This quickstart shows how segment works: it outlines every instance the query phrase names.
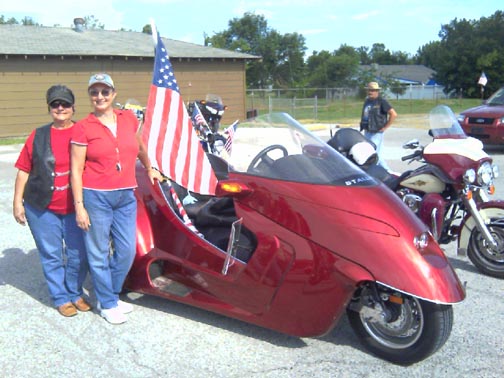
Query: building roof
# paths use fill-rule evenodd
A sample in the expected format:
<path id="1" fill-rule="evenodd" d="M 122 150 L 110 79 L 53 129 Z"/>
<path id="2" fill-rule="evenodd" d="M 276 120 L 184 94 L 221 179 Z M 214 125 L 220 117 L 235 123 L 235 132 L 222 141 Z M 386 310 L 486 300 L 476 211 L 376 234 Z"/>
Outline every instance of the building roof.
<path id="1" fill-rule="evenodd" d="M 377 79 L 387 81 L 387 77 L 391 77 L 399 82 L 409 84 L 423 84 L 425 85 L 434 83 L 432 79 L 435 71 L 423 65 L 381 65 L 374 64 L 370 65 L 361 65 L 362 69 L 367 70 L 375 70 Z"/>
<path id="2" fill-rule="evenodd" d="M 27 26 L 21 25 L 1 24 L 0 29 L 0 55 L 22 55 L 97 56 L 154 57 L 154 43 L 151 35 L 145 33 L 128 31 L 115 31 L 99 29 L 81 29 L 64 27 Z M 162 38 L 170 57 L 176 58 L 207 59 L 259 59 L 260 57 L 228 50 L 204 46 L 170 39 Z"/>

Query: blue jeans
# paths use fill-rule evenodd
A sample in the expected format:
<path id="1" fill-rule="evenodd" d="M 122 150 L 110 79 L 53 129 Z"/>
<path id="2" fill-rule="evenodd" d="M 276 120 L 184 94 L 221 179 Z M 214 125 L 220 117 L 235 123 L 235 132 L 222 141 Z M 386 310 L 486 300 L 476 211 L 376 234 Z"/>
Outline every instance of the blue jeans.
<path id="1" fill-rule="evenodd" d="M 86 276 L 88 268 L 82 230 L 76 224 L 75 213 L 64 215 L 47 210 L 40 210 L 24 202 L 25 212 L 28 223 L 39 253 L 42 267 L 52 301 L 57 308 L 64 303 L 77 301 L 83 294 L 82 286 Z"/>
<path id="2" fill-rule="evenodd" d="M 106 191 L 83 189 L 83 196 L 84 204 L 88 213 L 91 225 L 89 231 L 83 233 L 88 257 L 90 271 L 97 299 L 103 309 L 116 307 L 123 284 L 133 262 L 136 249 L 136 222 L 137 204 L 133 189 Z M 112 239 L 114 250 L 111 255 L 109 244 Z"/>
<path id="3" fill-rule="evenodd" d="M 384 159 L 382 158 L 381 153 L 382 146 L 384 133 L 382 132 L 370 132 L 366 130 L 364 132 L 364 136 L 369 140 L 373 142 L 376 146 L 376 151 L 379 159 L 378 164 L 379 164 L 384 168 L 388 170 L 389 170 L 389 168 Z"/>

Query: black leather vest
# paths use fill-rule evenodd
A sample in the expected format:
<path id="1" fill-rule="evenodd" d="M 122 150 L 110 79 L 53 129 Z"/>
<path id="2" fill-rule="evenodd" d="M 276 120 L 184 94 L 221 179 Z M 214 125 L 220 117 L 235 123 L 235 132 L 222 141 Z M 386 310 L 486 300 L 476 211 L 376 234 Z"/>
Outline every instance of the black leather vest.
<path id="1" fill-rule="evenodd" d="M 32 206 L 42 210 L 46 208 L 51 201 L 54 190 L 55 168 L 55 158 L 52 151 L 50 139 L 52 123 L 37 128 L 34 136 L 33 145 L 32 167 L 24 192 L 24 200 Z"/>
<path id="2" fill-rule="evenodd" d="M 368 120 L 367 125 L 362 125 L 361 121 L 361 129 L 365 129 L 371 132 L 379 132 L 386 124 L 388 120 L 388 113 L 381 113 L 382 107 L 382 98 L 378 97 L 377 99 L 370 101 L 366 101 L 363 107 L 362 114 L 364 114 L 364 110 L 366 106 L 371 105 L 368 114 Z"/>

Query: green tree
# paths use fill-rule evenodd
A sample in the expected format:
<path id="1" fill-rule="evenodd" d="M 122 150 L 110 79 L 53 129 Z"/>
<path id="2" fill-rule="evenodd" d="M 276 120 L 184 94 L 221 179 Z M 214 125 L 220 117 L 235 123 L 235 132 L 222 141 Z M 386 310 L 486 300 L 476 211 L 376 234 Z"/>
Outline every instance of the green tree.
<path id="1" fill-rule="evenodd" d="M 363 46 L 359 47 L 356 50 L 359 55 L 360 60 L 360 64 L 367 65 L 371 64 L 372 62 L 371 58 L 369 55 L 369 47 Z"/>
<path id="2" fill-rule="evenodd" d="M 31 26 L 40 25 L 37 23 L 35 23 L 31 17 L 25 17 L 21 20 L 21 24 L 25 26 Z"/>
<path id="3" fill-rule="evenodd" d="M 387 79 L 387 85 L 389 89 L 392 93 L 396 95 L 396 99 L 398 99 L 400 95 L 403 95 L 406 91 L 407 87 L 398 81 L 391 77 Z"/>
<path id="4" fill-rule="evenodd" d="M 441 40 L 437 42 L 432 42 L 419 49 L 417 55 L 417 62 L 424 64 L 436 71 L 435 78 L 437 82 L 444 85 L 446 93 L 455 92 L 471 97 L 480 97 L 480 89 L 477 82 L 482 70 L 488 76 L 487 92 L 493 92 L 504 83 L 504 72 L 502 68 L 504 64 L 504 46 L 502 42 L 504 38 L 504 12 L 496 11 L 493 15 L 487 18 L 483 17 L 478 20 L 454 19 L 449 24 L 443 25 L 439 34 Z"/>
<path id="5" fill-rule="evenodd" d="M 356 78 L 360 61 L 360 53 L 353 47 L 346 45 L 341 45 L 340 48 L 332 53 L 324 50 L 319 53 L 315 51 L 307 60 L 308 86 L 328 88 L 331 87 L 347 87 L 356 85 Z"/>
<path id="6" fill-rule="evenodd" d="M 241 18 L 235 18 L 228 22 L 229 28 L 210 37 L 205 37 L 205 45 L 237 51 L 263 57 L 260 61 L 252 61 L 247 63 L 247 83 L 249 87 L 264 88 L 271 86 L 281 87 L 288 86 L 295 86 L 303 81 L 305 40 L 302 35 L 295 33 L 282 35 L 269 27 L 266 20 L 263 16 L 248 12 Z"/>
<path id="7" fill-rule="evenodd" d="M 0 24 L 19 24 L 19 23 L 16 19 L 12 17 L 8 19 L 6 19 L 4 15 L 1 15 L 0 18 Z"/>
<path id="8" fill-rule="evenodd" d="M 100 22 L 94 15 L 84 16 L 85 24 L 86 28 L 89 29 L 104 29 L 105 27 L 105 25 Z"/>
<path id="9" fill-rule="evenodd" d="M 142 29 L 142 33 L 146 33 L 147 34 L 152 35 L 152 28 L 151 24 L 146 24 Z"/>
<path id="10" fill-rule="evenodd" d="M 369 51 L 368 56 L 369 63 L 362 63 L 367 64 L 376 63 L 382 65 L 388 65 L 411 64 L 413 60 L 408 53 L 400 51 L 392 52 L 388 49 L 387 49 L 383 43 L 374 43 Z"/>

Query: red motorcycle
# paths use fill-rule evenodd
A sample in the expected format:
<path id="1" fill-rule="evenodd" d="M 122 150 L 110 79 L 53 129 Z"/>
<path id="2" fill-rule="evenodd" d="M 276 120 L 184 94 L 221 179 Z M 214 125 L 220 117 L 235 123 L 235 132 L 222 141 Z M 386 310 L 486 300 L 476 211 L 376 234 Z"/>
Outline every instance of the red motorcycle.
<path id="1" fill-rule="evenodd" d="M 430 128 L 429 135 L 433 137 L 432 142 L 423 147 L 416 138 L 402 146 L 407 149 L 413 149 L 415 153 L 402 157 L 403 161 L 418 161 L 422 163 L 418 168 L 399 174 L 389 172 L 377 164 L 374 145 L 355 129 L 339 129 L 327 144 L 346 156 L 372 176 L 381 181 L 396 193 L 411 210 L 429 227 L 436 240 L 441 244 L 448 244 L 457 239 L 459 255 L 467 255 L 476 268 L 485 274 L 504 279 L 504 201 L 490 201 L 488 195 L 494 192 L 494 180 L 498 173 L 497 167 L 492 164 L 492 159 L 483 149 L 483 144 L 478 140 L 465 135 L 451 109 L 443 104 L 434 108 L 430 114 Z"/>
<path id="2" fill-rule="evenodd" d="M 371 352 L 391 362 L 407 365 L 423 360 L 440 348 L 449 338 L 453 321 L 452 304 L 462 301 L 466 295 L 459 279 L 426 226 L 413 214 L 395 194 L 350 162 L 288 115 L 283 113 L 262 116 L 241 123 L 235 135 L 230 161 L 226 161 L 216 155 L 208 154 L 219 181 L 215 196 L 197 196 L 198 202 L 182 206 L 188 191 L 169 180 L 151 186 L 144 169 L 138 168 L 137 254 L 126 283 L 126 289 L 174 300 L 298 337 L 320 336 L 331 331 L 345 311 L 358 337 Z"/>

